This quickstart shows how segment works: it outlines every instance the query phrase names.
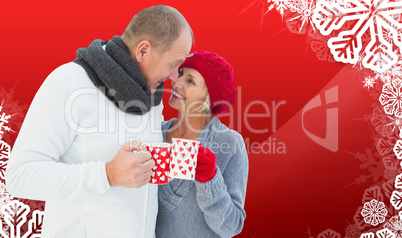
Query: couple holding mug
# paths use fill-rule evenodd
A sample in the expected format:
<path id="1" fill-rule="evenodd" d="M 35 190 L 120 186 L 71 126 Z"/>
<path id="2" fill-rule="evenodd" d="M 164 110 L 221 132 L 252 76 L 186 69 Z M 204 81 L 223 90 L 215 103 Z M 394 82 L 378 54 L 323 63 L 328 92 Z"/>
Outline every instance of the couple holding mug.
<path id="1" fill-rule="evenodd" d="M 41 237 L 230 237 L 242 232 L 245 216 L 244 206 L 248 171 L 248 161 L 243 139 L 240 134 L 227 128 L 216 116 L 230 109 L 235 101 L 236 89 L 232 67 L 227 61 L 216 53 L 200 50 L 189 55 L 194 38 L 191 28 L 185 19 L 175 8 L 160 5 L 141 10 L 135 15 L 122 35 L 107 41 L 95 40 L 86 48 L 77 49 L 77 59 L 59 67 L 48 76 L 36 94 L 27 114 L 12 151 L 6 173 L 6 186 L 11 196 L 46 201 L 45 214 Z M 175 138 L 200 142 L 197 152 L 193 178 L 189 180 L 176 178 L 165 184 L 159 185 L 151 183 L 156 164 L 148 150 L 140 142 L 120 143 L 136 138 L 143 142 L 163 142 L 172 143 Z M 164 122 L 162 118 L 162 97 L 164 82 L 168 79 L 172 79 L 172 90 L 169 105 L 178 111 L 178 117 Z M 126 122 L 130 127 L 122 133 L 115 129 Z M 102 129 L 107 124 L 107 130 Z"/>

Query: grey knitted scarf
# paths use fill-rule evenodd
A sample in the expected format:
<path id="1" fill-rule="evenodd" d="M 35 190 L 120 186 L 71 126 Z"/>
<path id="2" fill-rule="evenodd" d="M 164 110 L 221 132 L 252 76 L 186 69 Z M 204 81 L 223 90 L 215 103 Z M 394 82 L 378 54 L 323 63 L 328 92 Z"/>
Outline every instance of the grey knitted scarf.
<path id="1" fill-rule="evenodd" d="M 121 40 L 119 36 L 114 36 L 112 40 L 104 41 L 98 39 L 93 41 L 87 48 L 78 48 L 74 62 L 83 67 L 96 87 L 97 87 L 113 102 L 124 112 L 142 115 L 148 112 L 152 106 L 156 106 L 161 103 L 164 83 L 159 86 L 154 94 L 149 93 L 147 82 L 144 76 L 140 70 L 136 62 L 132 59 L 128 50 Z M 106 48 L 104 51 L 103 47 L 106 43 Z"/>

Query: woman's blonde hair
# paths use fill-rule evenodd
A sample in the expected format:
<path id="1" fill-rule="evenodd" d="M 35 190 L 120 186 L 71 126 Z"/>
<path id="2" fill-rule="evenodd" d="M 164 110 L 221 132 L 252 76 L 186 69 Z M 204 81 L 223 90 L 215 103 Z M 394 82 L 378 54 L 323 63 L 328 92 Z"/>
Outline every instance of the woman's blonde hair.
<path id="1" fill-rule="evenodd" d="M 211 109 L 211 103 L 209 94 L 208 92 L 205 100 L 200 106 L 195 109 L 196 112 L 202 112 L 206 114 L 211 114 L 210 107 Z"/>

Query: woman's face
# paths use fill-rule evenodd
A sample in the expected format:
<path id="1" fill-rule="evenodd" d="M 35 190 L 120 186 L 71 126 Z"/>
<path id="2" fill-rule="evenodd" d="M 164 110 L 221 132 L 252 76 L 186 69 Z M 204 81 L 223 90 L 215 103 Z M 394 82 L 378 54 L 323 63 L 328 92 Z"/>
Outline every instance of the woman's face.
<path id="1" fill-rule="evenodd" d="M 196 70 L 188 67 L 184 67 L 179 69 L 178 81 L 172 83 L 172 92 L 171 96 L 169 100 L 169 105 L 183 113 L 195 112 L 206 99 L 208 92 L 204 79 L 200 73 Z"/>

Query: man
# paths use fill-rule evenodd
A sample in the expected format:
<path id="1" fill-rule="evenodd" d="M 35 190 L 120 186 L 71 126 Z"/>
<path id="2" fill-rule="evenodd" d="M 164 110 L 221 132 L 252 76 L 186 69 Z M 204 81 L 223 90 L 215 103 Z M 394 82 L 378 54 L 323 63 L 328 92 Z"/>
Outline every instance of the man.
<path id="1" fill-rule="evenodd" d="M 157 185 L 148 184 L 154 164 L 149 152 L 143 150 L 140 143 L 134 141 L 162 141 L 160 126 L 162 119 L 162 96 L 163 82 L 168 79 L 177 80 L 179 66 L 186 58 L 191 48 L 193 40 L 192 30 L 183 16 L 174 8 L 162 5 L 144 9 L 135 15 L 121 37 L 117 36 L 106 42 L 95 40 L 88 47 L 77 50 L 77 60 L 61 66 L 51 73 L 38 91 L 30 107 L 13 149 L 6 173 L 7 190 L 14 196 L 24 198 L 46 201 L 45 215 L 41 237 L 97 237 L 154 237 L 157 208 Z"/>

